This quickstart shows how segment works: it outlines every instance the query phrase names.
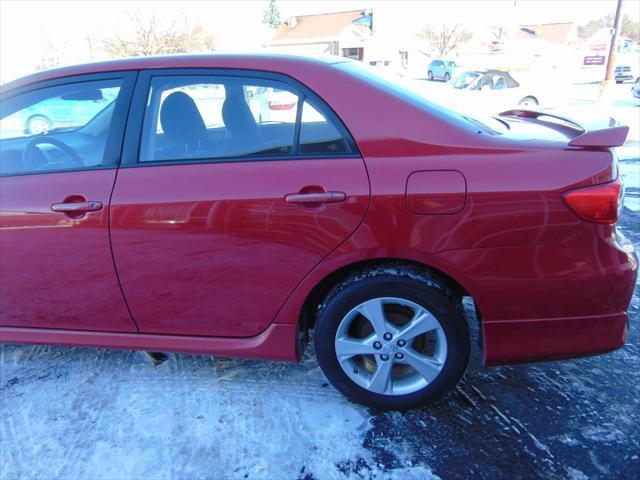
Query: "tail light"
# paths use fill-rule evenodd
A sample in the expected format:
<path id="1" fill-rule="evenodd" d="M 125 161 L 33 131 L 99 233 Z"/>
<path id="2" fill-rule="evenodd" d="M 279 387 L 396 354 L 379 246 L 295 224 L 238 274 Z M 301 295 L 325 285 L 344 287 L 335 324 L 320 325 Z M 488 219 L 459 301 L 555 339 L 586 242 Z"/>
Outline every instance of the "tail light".
<path id="1" fill-rule="evenodd" d="M 618 221 L 619 211 L 622 201 L 623 186 L 620 180 L 615 181 L 603 184 L 572 190 L 564 193 L 563 197 L 565 202 L 569 207 L 577 216 L 586 221 L 603 224 L 614 224 Z"/>
<path id="2" fill-rule="evenodd" d="M 289 110 L 293 108 L 295 104 L 293 103 L 286 103 L 278 101 L 268 101 L 268 106 L 270 110 Z"/>

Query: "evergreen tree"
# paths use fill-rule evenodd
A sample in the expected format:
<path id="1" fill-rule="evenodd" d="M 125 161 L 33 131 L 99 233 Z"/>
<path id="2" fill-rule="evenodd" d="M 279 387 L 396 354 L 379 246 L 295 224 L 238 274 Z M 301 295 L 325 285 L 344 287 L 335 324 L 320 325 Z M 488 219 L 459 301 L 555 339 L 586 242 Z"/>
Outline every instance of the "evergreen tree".
<path id="1" fill-rule="evenodd" d="M 262 23 L 268 25 L 270 28 L 275 29 L 280 25 L 280 13 L 278 8 L 274 0 L 269 0 L 269 3 L 264 12 L 263 17 Z"/>

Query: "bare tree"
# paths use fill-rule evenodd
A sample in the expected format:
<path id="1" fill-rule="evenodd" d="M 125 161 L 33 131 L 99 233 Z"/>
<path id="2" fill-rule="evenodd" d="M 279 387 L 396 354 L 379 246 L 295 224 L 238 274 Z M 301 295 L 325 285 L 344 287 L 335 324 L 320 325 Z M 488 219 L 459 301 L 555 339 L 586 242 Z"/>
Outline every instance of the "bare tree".
<path id="1" fill-rule="evenodd" d="M 133 32 L 128 38 L 117 35 L 113 38 L 104 40 L 103 45 L 106 52 L 113 57 L 134 56 L 145 56 L 161 54 L 184 53 L 193 53 L 213 50 L 215 46 L 215 38 L 206 32 L 200 24 L 191 24 L 185 20 L 180 26 L 173 22 L 166 26 L 161 25 L 154 15 L 147 18 L 143 18 L 135 14 L 130 14 L 129 17 L 133 25 Z"/>
<path id="2" fill-rule="evenodd" d="M 457 48 L 460 44 L 470 40 L 473 34 L 463 29 L 461 25 L 457 24 L 455 25 L 443 25 L 439 27 L 425 26 L 418 34 L 419 37 L 426 41 L 431 50 L 439 57 L 443 57 L 447 55 Z"/>
<path id="3" fill-rule="evenodd" d="M 63 50 L 56 45 L 48 34 L 42 28 L 42 33 L 45 40 L 45 47 L 43 50 L 43 54 L 36 66 L 36 70 L 42 70 L 52 68 L 61 65 L 63 56 Z"/>
<path id="4" fill-rule="evenodd" d="M 589 21 L 587 24 L 577 27 L 577 35 L 581 38 L 589 38 L 604 28 L 613 28 L 613 18 L 610 14 L 599 19 Z M 621 36 L 630 38 L 636 41 L 640 41 L 640 22 L 636 21 L 627 15 L 625 14 L 622 19 L 620 32 Z"/>

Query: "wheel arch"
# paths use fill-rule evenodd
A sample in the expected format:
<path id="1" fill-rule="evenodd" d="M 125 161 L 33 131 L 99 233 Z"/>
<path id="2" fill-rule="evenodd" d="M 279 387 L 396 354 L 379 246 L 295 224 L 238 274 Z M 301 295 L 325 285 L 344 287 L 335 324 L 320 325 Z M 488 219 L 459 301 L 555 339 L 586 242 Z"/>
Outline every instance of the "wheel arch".
<path id="1" fill-rule="evenodd" d="M 405 258 L 389 257 L 382 257 L 378 258 L 367 259 L 351 262 L 329 272 L 316 282 L 304 299 L 298 315 L 298 328 L 302 333 L 314 328 L 316 312 L 331 289 L 342 280 L 355 272 L 375 268 L 399 268 L 406 267 L 426 271 L 461 297 L 466 296 L 472 296 L 464 286 L 449 274 L 440 269 L 422 262 Z"/>
<path id="2" fill-rule="evenodd" d="M 520 103 L 527 99 L 531 99 L 535 101 L 539 106 L 540 104 L 540 100 L 537 95 L 527 94 L 520 99 L 519 102 Z"/>

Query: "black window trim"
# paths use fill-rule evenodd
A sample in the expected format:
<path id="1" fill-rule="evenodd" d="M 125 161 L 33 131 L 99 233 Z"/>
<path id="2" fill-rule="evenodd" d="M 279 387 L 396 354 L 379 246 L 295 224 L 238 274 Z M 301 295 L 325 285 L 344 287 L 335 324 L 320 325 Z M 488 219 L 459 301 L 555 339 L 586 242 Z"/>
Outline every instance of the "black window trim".
<path id="1" fill-rule="evenodd" d="M 0 178 L 30 175 L 57 174 L 82 171 L 107 170 L 119 168 L 132 98 L 138 74 L 138 70 L 124 70 L 122 71 L 92 73 L 61 77 L 37 82 L 21 86 L 3 93 L 0 102 L 6 101 L 16 96 L 47 88 L 104 80 L 122 80 L 120 88 L 112 116 L 103 156 L 103 163 L 99 165 L 83 167 L 74 167 L 66 169 L 43 170 L 0 174 Z"/>
<path id="2" fill-rule="evenodd" d="M 270 161 L 284 161 L 317 159 L 362 158 L 352 135 L 339 117 L 323 99 L 304 84 L 286 74 L 250 69 L 213 68 L 175 68 L 140 70 L 134 92 L 125 136 L 120 168 L 134 168 L 150 166 L 161 166 L 218 163 L 238 163 Z M 178 159 L 147 161 L 140 161 L 140 154 L 143 124 L 147 106 L 149 90 L 152 77 L 181 76 L 239 77 L 243 79 L 270 80 L 286 84 L 299 96 L 293 147 L 292 152 L 272 155 L 249 155 L 230 157 L 208 157 L 188 159 Z M 299 131 L 303 105 L 305 99 L 310 99 L 325 118 L 334 125 L 347 144 L 348 152 L 332 154 L 328 153 L 299 153 Z"/>

